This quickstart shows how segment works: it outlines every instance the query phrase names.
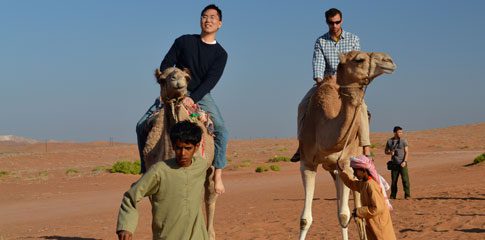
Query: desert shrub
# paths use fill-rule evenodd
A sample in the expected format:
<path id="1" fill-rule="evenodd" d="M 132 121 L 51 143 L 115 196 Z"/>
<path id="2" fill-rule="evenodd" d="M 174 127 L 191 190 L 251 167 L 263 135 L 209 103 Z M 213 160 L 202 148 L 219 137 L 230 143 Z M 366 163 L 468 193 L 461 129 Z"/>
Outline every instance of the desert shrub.
<path id="1" fill-rule="evenodd" d="M 238 166 L 239 167 L 249 167 L 251 164 L 251 160 L 245 160 L 241 162 Z"/>
<path id="2" fill-rule="evenodd" d="M 268 171 L 269 170 L 267 166 L 258 166 L 255 170 L 255 172 L 259 173 Z"/>
<path id="3" fill-rule="evenodd" d="M 49 175 L 48 171 L 40 171 L 38 174 L 38 179 L 45 180 L 47 180 L 49 177 Z"/>
<path id="4" fill-rule="evenodd" d="M 6 176 L 10 173 L 6 171 L 1 170 L 3 171 L 0 171 L 0 177 Z"/>
<path id="5" fill-rule="evenodd" d="M 269 168 L 273 171 L 280 171 L 280 167 L 277 165 L 270 165 Z"/>
<path id="6" fill-rule="evenodd" d="M 289 157 L 281 156 L 277 156 L 276 154 L 276 156 L 268 160 L 268 162 L 289 162 L 290 160 L 290 158 Z"/>
<path id="7" fill-rule="evenodd" d="M 482 154 L 476 157 L 473 162 L 475 164 L 481 163 L 481 162 L 485 161 L 485 153 L 482 153 Z"/>
<path id="8" fill-rule="evenodd" d="M 78 170 L 74 168 L 70 168 L 66 170 L 65 174 L 68 175 L 73 175 L 79 173 L 79 170 Z"/>
<path id="9" fill-rule="evenodd" d="M 132 162 L 128 161 L 119 161 L 113 164 L 113 165 L 110 170 L 111 173 L 115 173 L 134 174 L 139 174 L 141 169 L 141 164 L 139 160 L 137 161 Z"/>

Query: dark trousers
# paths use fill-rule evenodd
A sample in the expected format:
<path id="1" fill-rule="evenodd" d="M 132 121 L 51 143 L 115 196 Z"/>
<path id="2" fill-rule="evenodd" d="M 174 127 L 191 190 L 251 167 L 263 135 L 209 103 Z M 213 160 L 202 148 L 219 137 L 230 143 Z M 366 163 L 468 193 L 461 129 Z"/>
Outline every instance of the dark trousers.
<path id="1" fill-rule="evenodd" d="M 403 188 L 404 189 L 405 197 L 411 197 L 410 190 L 410 184 L 409 179 L 408 170 L 407 166 L 403 167 L 399 166 L 399 170 L 392 170 L 391 173 L 392 180 L 391 187 L 391 198 L 396 198 L 397 193 L 398 189 L 397 182 L 398 184 L 399 175 L 401 175 Z"/>

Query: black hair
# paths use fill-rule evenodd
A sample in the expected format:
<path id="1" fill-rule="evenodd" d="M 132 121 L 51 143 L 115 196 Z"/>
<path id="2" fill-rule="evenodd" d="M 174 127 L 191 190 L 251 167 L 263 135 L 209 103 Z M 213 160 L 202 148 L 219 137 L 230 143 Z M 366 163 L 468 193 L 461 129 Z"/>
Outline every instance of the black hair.
<path id="1" fill-rule="evenodd" d="M 191 144 L 196 145 L 201 141 L 202 135 L 202 129 L 195 123 L 193 123 L 187 120 L 176 123 L 170 130 L 170 139 L 173 145 L 178 141 Z"/>
<path id="2" fill-rule="evenodd" d="M 220 21 L 222 21 L 222 10 L 221 12 L 220 8 L 213 4 L 209 4 L 211 5 L 208 5 L 203 9 L 201 13 L 201 18 L 205 12 L 206 11 L 210 9 L 213 9 L 217 11 L 219 18 Z"/>
<path id="3" fill-rule="evenodd" d="M 328 21 L 329 19 L 330 18 L 336 16 L 338 14 L 342 19 L 343 15 L 342 17 L 342 12 L 339 10 L 335 8 L 332 8 L 328 10 L 325 13 L 325 20 Z"/>
<path id="4" fill-rule="evenodd" d="M 396 133 L 398 131 L 403 129 L 399 126 L 395 126 L 393 129 L 393 132 Z"/>

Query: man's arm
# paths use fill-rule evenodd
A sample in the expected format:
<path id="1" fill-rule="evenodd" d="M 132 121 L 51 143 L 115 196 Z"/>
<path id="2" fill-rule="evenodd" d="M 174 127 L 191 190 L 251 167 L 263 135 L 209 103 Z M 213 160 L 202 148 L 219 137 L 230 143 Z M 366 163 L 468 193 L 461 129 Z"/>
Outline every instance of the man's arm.
<path id="1" fill-rule="evenodd" d="M 393 151 L 390 149 L 389 142 L 386 142 L 385 150 L 385 154 L 388 155 L 392 155 Z"/>
<path id="2" fill-rule="evenodd" d="M 124 194 L 119 211 L 118 217 L 117 228 L 116 228 L 118 236 L 120 237 L 120 233 L 124 233 L 121 231 L 126 231 L 129 233 L 133 233 L 137 227 L 138 219 L 138 211 L 137 206 L 138 202 L 142 200 L 144 196 L 149 196 L 155 194 L 159 189 L 160 181 L 160 177 L 155 166 L 153 166 Z"/>
<path id="3" fill-rule="evenodd" d="M 320 42 L 320 38 L 318 38 L 315 43 L 312 63 L 313 69 L 313 79 L 317 82 L 321 82 L 324 78 L 324 72 L 326 65 L 325 61 L 322 47 Z"/>
<path id="4" fill-rule="evenodd" d="M 369 203 L 365 206 L 363 206 L 359 208 L 357 208 L 356 213 L 357 217 L 368 219 L 373 217 L 382 213 L 387 206 L 383 197 L 376 192 L 381 191 L 381 190 L 378 184 L 373 184 L 368 187 L 366 192 L 360 193 L 362 194 L 366 194 L 368 195 Z M 373 180 L 368 180 L 371 181 L 375 181 Z"/>
<path id="5" fill-rule="evenodd" d="M 199 101 L 214 88 L 222 76 L 227 60 L 227 53 L 223 52 L 219 58 L 213 63 L 211 67 L 207 73 L 201 81 L 200 85 L 190 93 L 190 97 L 197 103 Z"/>
<path id="6" fill-rule="evenodd" d="M 339 167 L 338 174 L 341 179 L 346 186 L 350 188 L 350 189 L 354 191 L 359 191 L 360 193 L 359 185 L 359 181 L 355 180 L 353 180 L 347 172 L 340 169 L 340 165 Z"/>
<path id="7" fill-rule="evenodd" d="M 358 36 L 355 36 L 353 47 L 353 51 L 354 50 L 360 51 L 361 49 L 360 44 L 360 40 Z"/>
<path id="8" fill-rule="evenodd" d="M 166 69 L 175 65 L 176 65 L 179 54 L 179 50 L 180 38 L 177 38 L 174 42 L 162 61 L 159 68 L 162 73 L 165 69 Z"/>
<path id="9" fill-rule="evenodd" d="M 408 147 L 406 144 L 404 148 L 404 153 L 403 162 L 401 164 L 402 167 L 405 167 L 407 165 L 408 153 L 409 155 Z"/>

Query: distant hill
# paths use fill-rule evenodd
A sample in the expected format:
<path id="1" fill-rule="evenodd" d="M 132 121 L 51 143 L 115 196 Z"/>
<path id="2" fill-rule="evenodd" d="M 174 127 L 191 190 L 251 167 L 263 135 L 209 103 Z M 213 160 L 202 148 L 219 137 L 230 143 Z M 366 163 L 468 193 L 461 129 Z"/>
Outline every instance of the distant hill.
<path id="1" fill-rule="evenodd" d="M 0 142 L 4 142 L 19 143 L 25 143 L 32 144 L 37 143 L 40 141 L 31 138 L 21 137 L 22 136 L 8 135 L 0 135 Z"/>

